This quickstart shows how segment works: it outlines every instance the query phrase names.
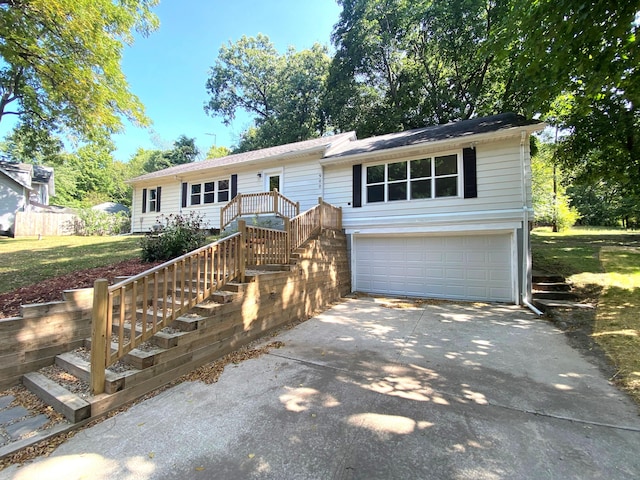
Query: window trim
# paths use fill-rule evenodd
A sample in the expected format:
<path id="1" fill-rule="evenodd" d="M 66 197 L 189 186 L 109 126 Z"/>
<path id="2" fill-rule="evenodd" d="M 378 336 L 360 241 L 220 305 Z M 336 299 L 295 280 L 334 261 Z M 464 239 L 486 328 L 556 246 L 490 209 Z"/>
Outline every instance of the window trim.
<path id="1" fill-rule="evenodd" d="M 426 155 L 414 156 L 407 158 L 396 159 L 362 165 L 361 177 L 361 196 L 363 205 L 388 204 L 392 204 L 402 202 L 429 201 L 447 199 L 458 199 L 463 198 L 464 173 L 463 168 L 463 151 L 458 149 L 456 150 L 444 151 Z M 406 162 L 406 193 L 406 198 L 397 200 L 389 200 L 389 184 L 403 183 L 399 181 L 395 181 L 389 182 L 388 178 L 389 172 L 389 164 Z M 452 155 L 456 155 L 456 174 L 450 174 L 438 176 L 435 175 L 435 159 L 439 157 L 446 157 Z M 435 196 L 436 192 L 436 178 L 451 178 L 455 176 L 456 180 L 456 195 L 448 196 Z M 427 198 L 411 198 L 411 185 L 412 181 L 422 180 L 429 179 L 431 188 L 431 196 Z M 411 162 L 424 159 L 431 159 L 430 176 L 413 178 L 411 176 Z M 374 167 L 384 165 L 384 180 L 381 182 L 368 183 L 367 175 L 369 167 Z M 384 185 L 384 199 L 380 201 L 369 202 L 368 186 L 372 185 Z"/>

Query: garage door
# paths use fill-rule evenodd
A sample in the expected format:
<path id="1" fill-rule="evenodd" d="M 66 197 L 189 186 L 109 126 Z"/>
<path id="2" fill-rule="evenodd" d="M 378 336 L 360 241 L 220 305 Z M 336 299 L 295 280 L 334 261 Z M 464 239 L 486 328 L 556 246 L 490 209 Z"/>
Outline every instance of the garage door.
<path id="1" fill-rule="evenodd" d="M 369 293 L 436 298 L 513 302 L 512 285 L 512 274 L 511 234 L 492 235 L 480 234 L 472 236 L 355 236 L 353 246 L 355 259 L 354 290 Z"/>

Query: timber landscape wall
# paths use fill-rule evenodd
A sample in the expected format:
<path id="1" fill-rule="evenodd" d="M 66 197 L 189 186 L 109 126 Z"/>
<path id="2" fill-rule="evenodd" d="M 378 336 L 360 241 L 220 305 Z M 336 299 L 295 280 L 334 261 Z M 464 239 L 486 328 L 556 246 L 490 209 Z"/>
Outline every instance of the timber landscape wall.
<path id="1" fill-rule="evenodd" d="M 296 320 L 305 320 L 350 292 L 350 274 L 346 248 L 346 236 L 341 232 L 326 230 L 319 236 L 309 241 L 293 255 L 292 264 L 284 266 L 284 270 L 248 270 L 248 281 L 241 292 L 229 297 L 229 301 L 211 308 L 202 324 L 198 326 L 198 338 L 188 344 L 176 345 L 178 349 L 157 358 L 152 365 L 137 365 L 150 370 L 143 376 L 148 378 L 151 373 L 165 372 L 165 379 L 173 376 L 166 374 L 174 370 L 175 375 L 183 373 L 186 368 L 195 368 L 200 364 L 213 360 L 279 327 Z M 19 383 L 22 375 L 53 364 L 57 355 L 82 346 L 91 335 L 91 312 L 93 297 L 93 288 L 65 292 L 65 301 L 36 305 L 23 306 L 21 317 L 0 320 L 0 388 L 5 388 Z M 194 308 L 202 315 L 207 309 L 206 305 Z"/>

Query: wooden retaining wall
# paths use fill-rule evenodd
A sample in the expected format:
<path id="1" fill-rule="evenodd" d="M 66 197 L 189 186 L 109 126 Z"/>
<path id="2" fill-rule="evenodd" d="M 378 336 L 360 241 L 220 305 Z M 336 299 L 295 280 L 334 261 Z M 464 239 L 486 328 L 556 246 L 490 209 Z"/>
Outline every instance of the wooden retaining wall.
<path id="1" fill-rule="evenodd" d="M 214 306 L 207 314 L 207 319 L 198 322 L 197 330 L 192 332 L 196 337 L 183 342 L 181 338 L 176 345 L 154 359 L 153 363 L 137 374 L 125 377 L 119 391 L 97 395 L 90 400 L 92 417 L 118 407 L 203 365 L 219 358 L 275 329 L 293 321 L 306 319 L 323 310 L 350 292 L 350 275 L 346 249 L 346 237 L 341 233 L 327 231 L 318 239 L 311 241 L 293 269 L 289 271 L 276 271 L 260 274 L 251 282 L 245 285 L 245 292 L 229 303 Z M 195 307 L 194 312 L 205 316 L 206 307 Z"/>
<path id="2" fill-rule="evenodd" d="M 91 337 L 91 313 L 93 294 L 93 288 L 65 291 L 63 295 L 63 301 L 40 304 L 23 305 L 21 317 L 0 319 L 0 390 L 20 383 L 21 376 L 25 373 L 35 371 L 45 366 L 52 365 L 56 355 L 72 350 L 83 345 L 83 339 Z"/>
<path id="3" fill-rule="evenodd" d="M 273 272 L 261 275 L 247 285 L 244 295 L 230 303 L 217 308 L 200 334 L 204 336 L 198 344 L 188 346 L 184 355 L 168 359 L 169 365 L 156 365 L 145 371 L 150 378 L 130 391 L 125 390 L 92 405 L 93 415 L 123 401 L 118 395 L 129 397 L 138 391 L 148 391 L 209 361 L 214 360 L 278 327 L 295 320 L 306 319 L 350 292 L 350 273 L 344 233 L 326 231 L 318 238 L 310 241 L 299 253 L 297 263 L 291 271 Z M 54 363 L 55 356 L 83 345 L 84 339 L 91 337 L 91 312 L 93 288 L 65 292 L 66 301 L 24 306 L 22 317 L 0 320 L 0 389 L 18 384 L 22 375 Z M 165 372 L 157 377 L 152 377 L 154 370 Z"/>

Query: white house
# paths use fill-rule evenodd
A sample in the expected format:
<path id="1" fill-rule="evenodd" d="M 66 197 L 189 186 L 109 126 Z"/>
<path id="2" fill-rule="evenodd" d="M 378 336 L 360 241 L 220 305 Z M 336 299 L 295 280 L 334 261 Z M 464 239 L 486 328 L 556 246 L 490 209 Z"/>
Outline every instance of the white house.
<path id="1" fill-rule="evenodd" d="M 0 233 L 9 233 L 13 231 L 16 212 L 28 210 L 32 205 L 41 206 L 49 205 L 49 197 L 55 195 L 54 186 L 54 173 L 53 168 L 7 161 L 0 161 Z"/>
<path id="2" fill-rule="evenodd" d="M 319 197 L 343 210 L 343 226 L 349 239 L 353 291 L 419 297 L 527 303 L 530 298 L 530 264 L 529 227 L 532 214 L 529 138 L 532 132 L 543 129 L 544 124 L 512 114 L 502 114 L 358 140 L 353 132 L 182 165 L 138 177 L 130 181 L 134 188 L 132 212 L 132 231 L 146 232 L 156 223 L 158 214 L 201 212 L 214 228 L 219 226 L 220 210 L 234 195 L 269 191 L 274 188 L 306 210 L 316 204 Z"/>

